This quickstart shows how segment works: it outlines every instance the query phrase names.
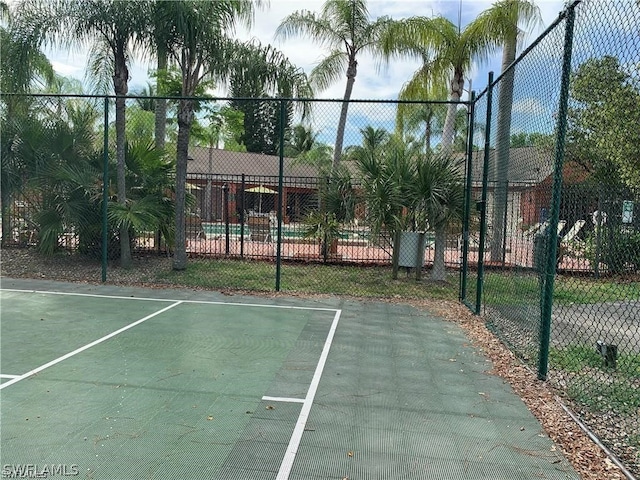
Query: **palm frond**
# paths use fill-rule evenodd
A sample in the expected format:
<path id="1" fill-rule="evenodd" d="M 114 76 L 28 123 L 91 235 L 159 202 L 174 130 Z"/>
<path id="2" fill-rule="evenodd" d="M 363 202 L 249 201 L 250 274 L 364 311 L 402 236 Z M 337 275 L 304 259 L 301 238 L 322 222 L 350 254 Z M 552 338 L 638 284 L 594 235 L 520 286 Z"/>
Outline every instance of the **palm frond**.
<path id="1" fill-rule="evenodd" d="M 312 12 L 303 10 L 295 12 L 286 17 L 277 28 L 275 33 L 274 38 L 283 40 L 287 40 L 300 35 L 308 36 L 310 38 L 321 46 L 331 48 L 338 48 L 345 38 L 338 34 L 331 23 L 327 19 Z"/>
<path id="2" fill-rule="evenodd" d="M 112 81 L 114 69 L 114 63 L 108 43 L 103 41 L 97 41 L 92 46 L 89 52 L 87 69 L 85 73 L 85 80 L 90 87 L 91 91 L 96 94 L 106 95 L 113 91 L 113 86 Z"/>
<path id="3" fill-rule="evenodd" d="M 328 0 L 323 4 L 322 13 L 322 18 L 332 25 L 336 35 L 347 41 L 357 47 L 360 36 L 369 23 L 369 14 L 366 1 L 362 0 Z"/>
<path id="4" fill-rule="evenodd" d="M 530 0 L 499 0 L 488 9 L 482 12 L 465 30 L 469 37 L 484 40 L 484 44 L 477 46 L 488 49 L 500 47 L 507 39 L 515 40 L 523 37 L 527 29 L 531 29 L 542 25 L 542 19 L 539 7 Z"/>
<path id="5" fill-rule="evenodd" d="M 323 91 L 336 81 L 346 75 L 347 61 L 347 53 L 341 50 L 333 50 L 319 63 L 313 69 L 309 77 L 310 84 L 315 88 Z"/>

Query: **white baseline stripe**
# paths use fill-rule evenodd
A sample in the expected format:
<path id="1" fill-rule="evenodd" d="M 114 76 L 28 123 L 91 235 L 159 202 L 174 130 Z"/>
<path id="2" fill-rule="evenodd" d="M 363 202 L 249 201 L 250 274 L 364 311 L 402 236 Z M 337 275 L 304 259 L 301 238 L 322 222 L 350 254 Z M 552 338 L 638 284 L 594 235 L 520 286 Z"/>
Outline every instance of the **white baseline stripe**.
<path id="1" fill-rule="evenodd" d="M 18 289 L 0 289 L 0 292 L 5 291 L 9 292 L 30 293 L 87 297 L 100 298 L 134 300 L 166 302 L 175 302 L 201 304 L 222 305 L 250 307 L 275 308 L 298 310 L 326 311 L 335 312 L 338 310 L 334 308 L 316 307 L 286 306 L 280 305 L 258 304 L 233 302 L 211 301 L 189 300 L 162 299 L 158 298 L 137 297 L 93 294 L 69 292 L 45 291 Z"/>
<path id="2" fill-rule="evenodd" d="M 17 378 L 20 376 L 18 375 L 2 374 L 0 374 L 0 378 Z"/>
<path id="3" fill-rule="evenodd" d="M 152 318 L 182 303 L 183 302 L 177 301 L 177 302 L 123 327 L 96 340 L 88 344 L 34 369 L 22 375 L 16 377 L 0 385 L 0 389 L 4 388 L 20 381 L 44 370 L 73 356 L 107 340 Z"/>
<path id="4" fill-rule="evenodd" d="M 288 403 L 304 403 L 305 399 L 286 397 L 279 397 L 263 396 L 261 400 L 266 401 L 283 402 Z"/>
<path id="5" fill-rule="evenodd" d="M 326 339 L 319 361 L 299 415 L 299 417 L 293 432 L 283 460 L 276 478 L 276 480 L 288 480 L 299 446 L 315 396 L 335 333 L 341 314 L 341 310 L 337 310 L 334 317 L 331 327 Z"/>

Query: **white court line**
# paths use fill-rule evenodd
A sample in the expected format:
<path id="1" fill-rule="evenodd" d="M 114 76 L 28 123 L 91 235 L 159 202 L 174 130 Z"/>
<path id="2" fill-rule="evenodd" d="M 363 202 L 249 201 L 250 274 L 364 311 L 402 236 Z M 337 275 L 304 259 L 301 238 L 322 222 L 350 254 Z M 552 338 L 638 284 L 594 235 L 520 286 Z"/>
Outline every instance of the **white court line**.
<path id="1" fill-rule="evenodd" d="M 19 376 L 19 375 L 1 374 L 0 373 L 0 378 L 7 378 L 11 379 L 14 378 L 18 378 Z"/>
<path id="2" fill-rule="evenodd" d="M 279 397 L 263 396 L 262 399 L 264 401 L 283 402 L 286 403 L 304 403 L 306 399 L 287 397 Z"/>
<path id="3" fill-rule="evenodd" d="M 5 291 L 9 292 L 30 293 L 75 296 L 99 298 L 135 300 L 169 302 L 176 302 L 200 304 L 223 305 L 250 307 L 275 308 L 298 310 L 326 311 L 337 312 L 336 308 L 314 307 L 288 306 L 278 305 L 260 304 L 216 301 L 184 300 L 166 299 L 143 297 L 120 296 L 69 292 L 44 291 L 20 289 L 0 289 L 0 292 Z"/>
<path id="4" fill-rule="evenodd" d="M 328 334 L 317 366 L 308 391 L 303 403 L 299 417 L 293 432 L 284 457 L 277 475 L 276 480 L 288 480 L 300 443 L 315 396 L 335 333 L 341 314 L 341 310 L 337 310 L 334 317 L 330 330 Z"/>
<path id="5" fill-rule="evenodd" d="M 181 300 L 177 302 L 123 327 L 88 344 L 34 369 L 26 373 L 16 377 L 0 385 L 0 389 L 4 388 L 20 381 L 44 370 L 71 357 L 88 349 L 111 338 L 160 314 L 165 312 L 174 307 L 181 304 Z"/>

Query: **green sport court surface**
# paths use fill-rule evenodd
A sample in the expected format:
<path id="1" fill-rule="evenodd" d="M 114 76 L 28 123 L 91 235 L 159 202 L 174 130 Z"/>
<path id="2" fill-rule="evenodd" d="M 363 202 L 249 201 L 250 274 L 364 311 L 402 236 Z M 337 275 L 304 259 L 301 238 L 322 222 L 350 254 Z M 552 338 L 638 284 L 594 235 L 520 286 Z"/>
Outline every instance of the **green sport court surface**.
<path id="1" fill-rule="evenodd" d="M 511 388 L 487 372 L 491 365 L 471 347 L 459 327 L 408 306 L 333 298 L 253 298 L 183 290 L 150 290 L 2 278 L 0 293 L 1 331 L 1 463 L 5 478 L 24 469 L 60 469 L 48 478 L 65 478 L 64 474 L 93 479 L 350 479 L 579 479 Z"/>

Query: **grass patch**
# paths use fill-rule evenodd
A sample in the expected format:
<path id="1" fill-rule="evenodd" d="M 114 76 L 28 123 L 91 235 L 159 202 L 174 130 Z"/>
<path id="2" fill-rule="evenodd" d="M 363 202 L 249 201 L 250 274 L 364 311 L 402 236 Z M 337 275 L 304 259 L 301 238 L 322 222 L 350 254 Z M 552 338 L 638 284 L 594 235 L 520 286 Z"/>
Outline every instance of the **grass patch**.
<path id="1" fill-rule="evenodd" d="M 617 370 L 625 375 L 629 377 L 634 377 L 640 379 L 640 353 L 635 355 L 622 355 L 618 358 L 617 363 Z"/>
<path id="2" fill-rule="evenodd" d="M 640 406 L 640 391 L 637 387 L 637 381 L 640 377 L 640 354 L 623 354 L 618 357 L 616 370 L 606 368 L 602 357 L 594 348 L 581 345 L 572 345 L 565 348 L 551 348 L 549 354 L 549 360 L 551 368 L 578 375 L 570 375 L 566 390 L 569 396 L 594 412 L 600 412 L 613 411 L 625 414 L 635 413 Z"/>
<path id="3" fill-rule="evenodd" d="M 174 285 L 208 289 L 223 290 L 229 289 L 236 290 L 274 291 L 275 286 L 275 265 L 267 262 L 219 260 L 218 259 L 206 260 L 195 259 L 189 261 L 185 270 L 181 271 L 171 270 L 160 272 L 157 277 L 160 283 Z"/>
<path id="4" fill-rule="evenodd" d="M 600 369 L 608 375 L 612 373 L 620 377 L 624 377 L 629 379 L 640 378 L 640 354 L 620 354 L 617 359 L 617 366 L 615 371 L 605 367 L 603 358 L 594 347 L 582 345 L 571 345 L 564 348 L 559 348 L 551 347 L 549 353 L 549 363 L 552 368 L 574 373 L 579 372 L 586 368 L 595 369 Z"/>
<path id="5" fill-rule="evenodd" d="M 449 273 L 448 283 L 429 282 L 427 271 L 423 276 L 423 280 L 417 283 L 412 276 L 407 277 L 401 268 L 398 280 L 391 280 L 391 266 L 373 266 L 283 263 L 281 274 L 281 290 L 287 292 L 353 295 L 367 297 L 387 297 L 426 298 L 458 300 L 458 273 Z M 232 289 L 263 291 L 275 291 L 276 265 L 270 262 L 232 260 L 226 259 L 190 259 L 186 271 L 166 271 L 157 275 L 159 283 L 210 289 Z M 559 276 L 555 281 L 554 304 L 561 305 L 636 300 L 640 299 L 640 282 L 622 283 L 614 279 L 593 279 Z M 521 272 L 486 272 L 484 286 L 484 300 L 488 306 L 511 305 L 540 305 L 540 288 L 537 275 Z"/>
<path id="6" fill-rule="evenodd" d="M 559 276 L 555 283 L 554 303 L 564 304 L 571 303 L 575 303 L 588 304 L 606 302 L 640 300 L 640 282 L 636 281 L 624 281 L 614 278 L 600 279 L 579 277 Z"/>
<path id="7" fill-rule="evenodd" d="M 581 304 L 589 304 L 606 302 L 640 300 L 640 282 L 622 282 L 617 279 L 596 279 L 566 276 L 558 276 L 554 283 L 554 305 Z M 489 305 L 531 304 L 539 302 L 541 297 L 540 285 L 537 275 L 523 272 L 512 273 L 506 272 L 486 272 L 484 279 L 484 292 L 485 302 Z"/>
<path id="8" fill-rule="evenodd" d="M 600 368 L 603 364 L 603 358 L 594 348 L 581 345 L 575 345 L 561 349 L 550 347 L 549 356 L 549 365 L 553 368 L 575 373 L 582 371 L 585 368 Z"/>
<path id="9" fill-rule="evenodd" d="M 596 413 L 601 412 L 609 412 L 613 411 L 625 415 L 635 414 L 640 406 L 640 390 L 625 378 L 608 378 L 602 379 L 581 375 L 567 385 L 567 391 L 568 395 L 586 407 L 592 412 Z"/>
<path id="10" fill-rule="evenodd" d="M 484 302 L 488 305 L 505 305 L 538 304 L 540 296 L 540 289 L 537 276 L 523 273 L 515 275 L 507 272 L 492 272 L 485 273 L 483 286 L 484 298 Z"/>
<path id="11" fill-rule="evenodd" d="M 391 279 L 391 267 L 373 266 L 356 266 L 313 264 L 283 264 L 281 272 L 281 291 L 315 294 L 331 294 L 387 298 L 393 297 L 443 299 L 456 301 L 458 297 L 458 274 L 450 274 L 448 282 L 430 282 L 426 273 L 422 281 L 416 282 L 414 277 L 407 277 L 402 270 L 397 280 Z M 276 266 L 272 263 L 264 262 L 217 259 L 189 260 L 186 271 L 165 271 L 158 274 L 158 281 L 163 284 L 211 289 L 230 289 L 264 291 L 274 291 L 275 287 Z"/>

